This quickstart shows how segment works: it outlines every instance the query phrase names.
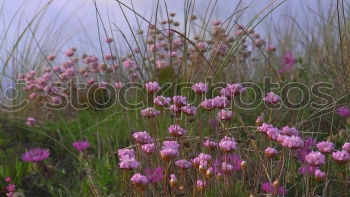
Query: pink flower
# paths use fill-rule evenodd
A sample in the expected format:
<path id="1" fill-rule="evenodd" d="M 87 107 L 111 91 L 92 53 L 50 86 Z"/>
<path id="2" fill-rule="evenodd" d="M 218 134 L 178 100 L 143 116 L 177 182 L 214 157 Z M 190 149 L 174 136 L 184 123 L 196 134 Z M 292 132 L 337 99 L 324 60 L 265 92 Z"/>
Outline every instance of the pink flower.
<path id="1" fill-rule="evenodd" d="M 124 87 L 124 84 L 121 82 L 116 82 L 115 84 L 114 82 L 114 87 L 118 89 L 120 89 Z"/>
<path id="2" fill-rule="evenodd" d="M 282 128 L 281 133 L 281 134 L 291 136 L 299 136 L 299 131 L 294 127 L 292 127 L 286 126 Z"/>
<path id="3" fill-rule="evenodd" d="M 155 62 L 156 64 L 157 69 L 162 69 L 168 67 L 169 65 L 166 61 L 160 60 L 158 60 Z"/>
<path id="4" fill-rule="evenodd" d="M 281 100 L 281 98 L 279 96 L 272 92 L 267 93 L 267 96 L 264 98 L 262 99 L 267 103 L 272 104 L 276 104 L 280 102 Z"/>
<path id="5" fill-rule="evenodd" d="M 192 165 L 192 163 L 186 160 L 182 159 L 183 160 L 177 160 L 175 163 L 176 166 L 181 169 L 189 169 Z"/>
<path id="6" fill-rule="evenodd" d="M 82 152 L 90 146 L 89 142 L 87 141 L 77 141 L 72 144 L 75 149 L 79 152 Z"/>
<path id="7" fill-rule="evenodd" d="M 257 130 L 261 132 L 262 133 L 267 133 L 268 129 L 273 128 L 275 127 L 271 124 L 265 123 L 261 124 L 263 125 L 257 127 Z"/>
<path id="8" fill-rule="evenodd" d="M 311 152 L 305 156 L 305 161 L 310 165 L 315 166 L 319 166 L 325 164 L 326 160 L 325 156 L 320 152 L 315 152 L 313 151 Z"/>
<path id="9" fill-rule="evenodd" d="M 156 82 L 149 82 L 145 84 L 145 87 L 147 91 L 149 94 L 153 94 L 156 93 L 159 89 L 160 91 L 160 87 L 158 83 Z"/>
<path id="10" fill-rule="evenodd" d="M 44 160 L 48 158 L 50 154 L 50 153 L 48 149 L 34 148 L 35 149 L 30 149 L 23 154 L 22 156 L 22 160 L 26 162 L 39 162 Z"/>
<path id="11" fill-rule="evenodd" d="M 261 188 L 265 193 L 269 193 L 273 195 L 274 195 L 278 194 L 276 195 L 284 196 L 286 194 L 286 190 L 283 186 L 275 187 L 272 183 L 268 182 L 266 182 L 262 184 Z"/>
<path id="12" fill-rule="evenodd" d="M 152 184 L 162 181 L 163 177 L 164 177 L 163 173 L 163 169 L 162 167 L 158 167 L 154 169 L 146 168 L 144 172 L 149 182 Z"/>
<path id="13" fill-rule="evenodd" d="M 350 159 L 350 154 L 348 152 L 344 151 L 337 151 L 335 152 L 334 153 L 333 151 L 332 156 L 336 163 L 340 164 L 344 164 L 348 162 Z"/>
<path id="14" fill-rule="evenodd" d="M 181 107 L 181 111 L 185 113 L 187 115 L 196 115 L 197 111 L 197 108 L 193 106 L 189 105 L 188 105 Z"/>
<path id="15" fill-rule="evenodd" d="M 225 109 L 221 110 L 218 114 L 218 118 L 221 120 L 231 120 L 233 116 L 233 112 L 229 110 L 223 110 Z"/>
<path id="16" fill-rule="evenodd" d="M 70 49 L 66 51 L 65 54 L 67 57 L 72 57 L 74 54 L 76 52 L 71 49 Z"/>
<path id="17" fill-rule="evenodd" d="M 144 117 L 149 118 L 153 118 L 159 115 L 160 115 L 160 111 L 156 110 L 158 109 L 151 108 L 148 108 L 141 110 L 141 115 Z"/>
<path id="18" fill-rule="evenodd" d="M 337 110 L 337 114 L 342 117 L 346 118 L 350 116 L 350 108 L 346 106 L 341 106 L 343 107 L 339 107 Z"/>
<path id="19" fill-rule="evenodd" d="M 149 144 L 145 144 L 141 146 L 142 151 L 146 154 L 149 155 L 155 152 L 155 144 L 153 143 Z"/>
<path id="20" fill-rule="evenodd" d="M 169 133 L 175 137 L 180 137 L 186 134 L 187 132 L 187 131 L 179 126 L 180 125 L 175 124 L 173 125 L 171 125 L 168 129 Z"/>
<path id="21" fill-rule="evenodd" d="M 168 97 L 158 96 L 156 97 L 155 97 L 153 101 L 155 105 L 162 107 L 169 106 L 171 101 L 171 98 Z"/>
<path id="22" fill-rule="evenodd" d="M 214 26 L 217 26 L 221 24 L 221 21 L 219 20 L 213 20 L 212 23 Z"/>
<path id="23" fill-rule="evenodd" d="M 124 148 L 125 149 L 120 149 L 118 150 L 118 154 L 119 160 L 121 160 L 129 158 L 135 158 L 135 153 L 134 149 L 130 149 Z"/>
<path id="24" fill-rule="evenodd" d="M 107 37 L 109 38 L 106 38 L 105 42 L 108 43 L 110 43 L 114 41 L 115 40 L 111 37 Z"/>
<path id="25" fill-rule="evenodd" d="M 132 181 L 130 182 L 138 188 L 142 190 L 147 186 L 148 182 L 148 180 L 146 176 L 139 174 L 141 173 L 137 173 L 133 175 L 130 180 Z"/>
<path id="26" fill-rule="evenodd" d="M 208 90 L 208 85 L 204 83 L 200 82 L 198 83 L 194 83 L 196 84 L 192 85 L 192 89 L 195 93 L 200 94 L 206 93 Z"/>
<path id="27" fill-rule="evenodd" d="M 269 147 L 267 148 L 266 148 L 264 152 L 265 156 L 269 158 L 273 158 L 278 155 L 278 151 L 274 148 Z"/>
<path id="28" fill-rule="evenodd" d="M 153 139 L 149 134 L 147 131 L 142 131 L 138 132 L 133 133 L 133 135 L 132 135 L 135 141 L 140 144 L 148 144 L 153 143 Z"/>
<path id="29" fill-rule="evenodd" d="M 179 106 L 174 105 L 170 105 L 169 108 L 172 113 L 177 113 L 181 112 L 181 107 Z"/>
<path id="30" fill-rule="evenodd" d="M 348 142 L 344 143 L 344 145 L 342 147 L 343 152 L 344 151 L 348 151 L 346 152 L 350 153 L 350 142 Z"/>
<path id="31" fill-rule="evenodd" d="M 168 161 L 175 158 L 179 156 L 179 144 L 175 141 L 164 141 L 163 143 L 162 150 L 160 152 L 162 159 L 163 159 Z"/>
<path id="32" fill-rule="evenodd" d="M 237 143 L 235 142 L 234 138 L 229 137 L 227 136 L 226 136 L 220 141 L 219 146 L 222 151 L 227 152 L 233 151 L 237 147 Z"/>
<path id="33" fill-rule="evenodd" d="M 211 141 L 207 139 L 208 140 L 206 140 L 203 142 L 203 146 L 211 149 L 216 148 L 218 145 L 218 143 L 213 141 Z"/>
<path id="34" fill-rule="evenodd" d="M 280 130 L 278 128 L 272 127 L 270 128 L 268 128 L 266 133 L 269 138 L 269 139 L 276 140 L 277 140 L 277 139 L 280 134 Z"/>
<path id="35" fill-rule="evenodd" d="M 296 59 L 293 53 L 289 52 L 287 52 L 284 56 L 281 63 L 282 68 L 278 71 L 278 72 L 282 73 L 290 71 L 294 66 L 296 63 Z"/>
<path id="36" fill-rule="evenodd" d="M 173 96 L 172 101 L 173 99 L 174 104 L 177 106 L 183 106 L 188 104 L 187 99 L 186 97 L 182 96 Z"/>
<path id="37" fill-rule="evenodd" d="M 28 117 L 26 121 L 26 125 L 29 126 L 34 126 L 37 122 L 37 120 L 33 117 Z"/>
<path id="38" fill-rule="evenodd" d="M 333 151 L 335 148 L 333 143 L 332 142 L 328 142 L 324 141 L 322 142 L 320 142 L 316 144 L 316 145 L 318 149 L 321 153 L 326 154 L 333 152 Z"/>
<path id="39" fill-rule="evenodd" d="M 210 110 L 214 109 L 214 104 L 213 99 L 205 99 L 200 105 L 203 109 Z"/>
<path id="40" fill-rule="evenodd" d="M 234 168 L 232 167 L 234 166 L 226 162 L 222 162 L 221 167 L 221 171 L 226 174 L 228 174 L 233 171 Z"/>
<path id="41" fill-rule="evenodd" d="M 56 57 L 55 54 L 51 54 L 47 56 L 47 58 L 49 61 L 53 61 Z"/>
<path id="42" fill-rule="evenodd" d="M 217 96 L 212 99 L 213 105 L 213 107 L 220 109 L 222 109 L 228 106 L 229 104 L 229 99 L 227 97 L 223 96 Z"/>
<path id="43" fill-rule="evenodd" d="M 316 169 L 314 175 L 315 173 L 315 178 L 317 181 L 321 181 L 325 179 L 326 177 L 326 173 L 321 171 L 322 170 Z"/>
<path id="44" fill-rule="evenodd" d="M 205 188 L 206 184 L 206 182 L 200 179 L 199 178 L 196 182 L 196 189 L 201 191 L 202 190 Z"/>
<path id="45" fill-rule="evenodd" d="M 285 147 L 293 149 L 297 149 L 302 147 L 304 146 L 304 142 L 301 138 L 297 136 L 293 136 L 289 137 L 290 136 L 285 136 L 283 142 L 282 141 L 282 146 Z"/>
<path id="46" fill-rule="evenodd" d="M 234 97 L 234 96 L 238 96 L 239 95 L 245 91 L 246 91 L 246 87 L 245 89 L 240 83 L 236 83 L 234 84 L 227 84 L 227 86 L 226 87 L 221 89 L 220 92 L 220 94 L 230 99 Z"/>
<path id="47" fill-rule="evenodd" d="M 136 68 L 137 67 L 137 63 L 133 60 L 128 58 L 129 59 L 126 59 L 123 63 L 124 67 L 129 68 Z"/>

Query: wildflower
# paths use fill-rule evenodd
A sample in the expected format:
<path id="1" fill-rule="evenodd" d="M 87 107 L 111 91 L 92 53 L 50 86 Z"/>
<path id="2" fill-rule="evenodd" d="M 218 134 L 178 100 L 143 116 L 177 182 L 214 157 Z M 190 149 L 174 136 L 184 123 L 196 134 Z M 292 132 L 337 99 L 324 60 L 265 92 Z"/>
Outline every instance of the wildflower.
<path id="1" fill-rule="evenodd" d="M 300 137 L 296 136 L 290 136 L 292 137 L 286 136 L 283 141 L 282 146 L 285 147 L 293 149 L 297 149 L 303 147 L 304 143 L 304 142 Z"/>
<path id="2" fill-rule="evenodd" d="M 170 105 L 171 100 L 172 99 L 168 97 L 158 96 L 156 97 L 155 97 L 153 101 L 155 105 L 162 107 L 164 107 Z"/>
<path id="3" fill-rule="evenodd" d="M 130 149 L 124 148 L 125 149 L 120 149 L 118 150 L 118 154 L 119 160 L 122 160 L 126 158 L 135 158 L 135 153 L 134 149 Z"/>
<path id="4" fill-rule="evenodd" d="M 296 59 L 293 53 L 289 52 L 288 52 L 283 56 L 281 64 L 282 68 L 278 71 L 281 73 L 287 72 L 291 70 L 294 66 L 296 63 Z"/>
<path id="5" fill-rule="evenodd" d="M 114 82 L 114 87 L 118 89 L 120 89 L 124 87 L 124 84 L 121 82 L 116 82 L 115 84 Z"/>
<path id="6" fill-rule="evenodd" d="M 169 183 L 172 187 L 176 186 L 177 182 L 177 178 L 176 178 L 175 174 L 170 174 L 170 179 Z"/>
<path id="7" fill-rule="evenodd" d="M 339 107 L 336 112 L 337 112 L 338 115 L 342 117 L 346 118 L 350 116 L 350 108 L 346 106 L 341 106 L 343 107 Z"/>
<path id="8" fill-rule="evenodd" d="M 274 195 L 280 195 L 282 196 L 286 194 L 286 189 L 282 186 L 278 186 L 277 184 L 277 186 L 269 182 L 266 182 L 262 184 L 261 189 L 266 193 L 268 193 Z"/>
<path id="9" fill-rule="evenodd" d="M 98 84 L 100 88 L 107 88 L 108 84 L 107 82 L 99 82 L 99 84 Z"/>
<path id="10" fill-rule="evenodd" d="M 174 104 L 177 106 L 183 106 L 188 104 L 187 99 L 186 97 L 182 96 L 173 96 L 172 101 L 173 99 Z"/>
<path id="11" fill-rule="evenodd" d="M 206 147 L 210 149 L 216 148 L 218 145 L 218 143 L 213 141 L 211 141 L 207 139 L 207 140 L 204 141 L 203 146 Z"/>
<path id="12" fill-rule="evenodd" d="M 12 181 L 11 177 L 7 176 L 9 177 L 7 177 L 3 180 L 8 183 L 10 183 Z"/>
<path id="13" fill-rule="evenodd" d="M 325 154 L 324 156 L 321 152 L 315 152 L 313 151 L 311 152 L 305 156 L 305 161 L 310 165 L 315 166 L 319 166 L 325 164 L 326 160 Z"/>
<path id="14" fill-rule="evenodd" d="M 326 154 L 333 152 L 333 151 L 335 148 L 333 143 L 332 142 L 328 142 L 324 141 L 322 142 L 320 142 L 316 144 L 316 145 L 318 149 L 321 153 Z"/>
<path id="15" fill-rule="evenodd" d="M 335 151 L 337 152 L 333 152 L 332 155 L 332 156 L 336 163 L 341 164 L 346 164 L 350 159 L 350 154 L 348 152 L 344 151 Z"/>
<path id="16" fill-rule="evenodd" d="M 107 37 L 109 38 L 106 38 L 105 42 L 108 43 L 110 43 L 114 41 L 115 40 L 111 37 Z"/>
<path id="17" fill-rule="evenodd" d="M 264 152 L 265 156 L 269 158 L 273 158 L 278 155 L 278 151 L 274 148 L 269 147 L 267 148 L 266 148 Z"/>
<path id="18" fill-rule="evenodd" d="M 162 159 L 166 160 L 168 161 L 177 157 L 178 157 L 179 153 L 179 144 L 175 141 L 164 141 L 163 143 L 162 150 L 160 152 Z"/>
<path id="19" fill-rule="evenodd" d="M 141 115 L 144 117 L 149 118 L 153 118 L 159 115 L 160 115 L 160 111 L 157 110 L 153 108 L 147 108 L 142 110 L 141 111 Z"/>
<path id="20" fill-rule="evenodd" d="M 186 160 L 182 159 L 183 160 L 177 160 L 175 163 L 176 166 L 181 169 L 189 169 L 192 165 L 192 163 Z"/>
<path id="21" fill-rule="evenodd" d="M 153 94 L 159 90 L 160 90 L 160 87 L 158 83 L 156 82 L 149 82 L 145 84 L 145 87 L 147 91 L 149 94 Z"/>
<path id="22" fill-rule="evenodd" d="M 270 128 L 268 128 L 266 133 L 269 138 L 273 140 L 277 140 L 279 133 L 280 135 L 280 130 L 278 128 L 272 127 Z"/>
<path id="23" fill-rule="evenodd" d="M 124 67 L 129 68 L 136 68 L 137 67 L 137 63 L 133 60 L 128 58 L 129 59 L 126 59 L 123 63 Z"/>
<path id="24" fill-rule="evenodd" d="M 37 120 L 33 117 L 28 117 L 26 121 L 26 125 L 29 126 L 34 126 L 37 122 Z"/>
<path id="25" fill-rule="evenodd" d="M 179 106 L 174 105 L 170 105 L 169 108 L 172 113 L 177 113 L 181 112 L 181 107 Z"/>
<path id="26" fill-rule="evenodd" d="M 26 151 L 22 156 L 22 160 L 26 162 L 39 162 L 44 160 L 48 158 L 50 154 L 49 150 L 47 149 L 36 148 Z"/>
<path id="27" fill-rule="evenodd" d="M 87 141 L 75 141 L 77 142 L 73 142 L 73 144 L 72 144 L 75 149 L 79 152 L 82 152 L 90 146 L 89 142 Z"/>
<path id="28" fill-rule="evenodd" d="M 181 107 L 181 111 L 185 113 L 187 115 L 196 115 L 197 111 L 197 108 L 193 106 L 189 105 L 188 105 Z"/>
<path id="29" fill-rule="evenodd" d="M 347 142 L 343 144 L 342 149 L 344 151 L 348 151 L 346 152 L 350 153 L 350 142 Z"/>
<path id="30" fill-rule="evenodd" d="M 262 99 L 267 103 L 272 104 L 276 104 L 280 102 L 281 100 L 281 98 L 279 96 L 272 92 L 267 93 L 267 96 L 264 98 Z"/>
<path id="31" fill-rule="evenodd" d="M 233 116 L 233 112 L 229 110 L 223 110 L 225 109 L 221 110 L 218 114 L 218 118 L 221 120 L 231 120 Z"/>
<path id="32" fill-rule="evenodd" d="M 168 67 L 169 65 L 166 61 L 158 60 L 155 62 L 156 64 L 157 69 L 162 69 Z"/>
<path id="33" fill-rule="evenodd" d="M 197 168 L 206 169 L 208 164 L 209 163 L 210 163 L 212 159 L 211 155 L 203 153 L 200 153 L 198 157 L 196 157 L 193 159 L 191 161 L 194 167 Z"/>
<path id="34" fill-rule="evenodd" d="M 227 86 L 226 87 L 221 89 L 220 92 L 221 95 L 226 97 L 230 99 L 234 97 L 234 96 L 238 96 L 239 95 L 245 91 L 246 91 L 246 87 L 245 89 L 240 83 L 237 83 L 233 84 L 227 84 Z"/>
<path id="35" fill-rule="evenodd" d="M 262 133 L 267 133 L 267 132 L 270 128 L 274 128 L 274 126 L 272 124 L 264 123 L 262 125 L 257 127 L 257 130 L 261 132 Z"/>
<path id="36" fill-rule="evenodd" d="M 141 132 L 137 132 L 133 133 L 133 137 L 136 142 L 140 144 L 148 144 L 153 143 L 153 139 L 149 134 L 147 131 L 139 131 Z"/>
<path id="37" fill-rule="evenodd" d="M 204 83 L 200 82 L 198 83 L 194 83 L 196 84 L 192 85 L 192 89 L 195 93 L 200 94 L 206 93 L 208 90 L 208 85 Z"/>
<path id="38" fill-rule="evenodd" d="M 145 144 L 141 146 L 142 151 L 146 154 L 148 155 L 154 153 L 155 151 L 155 144 L 153 143 L 149 143 L 151 144 Z"/>
<path id="39" fill-rule="evenodd" d="M 231 138 L 231 137 L 226 136 L 220 141 L 219 145 L 220 149 L 225 152 L 229 152 L 235 149 L 236 149 L 237 144 L 234 139 L 235 138 Z"/>
<path id="40" fill-rule="evenodd" d="M 164 175 L 163 174 L 163 169 L 162 167 L 158 167 L 154 169 L 146 168 L 144 171 L 144 172 L 149 182 L 149 183 L 153 184 L 161 181 L 162 180 Z"/>
<path id="41" fill-rule="evenodd" d="M 120 160 L 119 166 L 121 169 L 130 170 L 138 168 L 139 164 L 138 160 L 137 162 L 135 158 L 124 158 Z"/>
<path id="42" fill-rule="evenodd" d="M 131 180 L 131 183 L 137 187 L 137 188 L 141 190 L 145 189 L 146 185 L 147 187 L 148 181 L 148 180 L 146 176 L 139 174 L 141 173 L 137 173 L 133 175 L 130 180 Z"/>
<path id="43" fill-rule="evenodd" d="M 255 122 L 256 126 L 261 126 L 263 123 L 263 117 L 262 116 L 258 116 Z"/>
<path id="44" fill-rule="evenodd" d="M 316 169 L 314 175 L 315 173 L 315 179 L 318 181 L 323 181 L 326 177 L 326 173 L 321 171 L 322 170 Z"/>
<path id="45" fill-rule="evenodd" d="M 187 132 L 187 131 L 179 126 L 180 125 L 175 124 L 173 125 L 171 125 L 168 129 L 169 133 L 175 137 L 180 137 L 186 134 Z"/>
<path id="46" fill-rule="evenodd" d="M 196 182 L 196 189 L 200 191 L 204 190 L 205 186 L 206 186 L 206 182 L 200 179 L 199 178 Z"/>
<path id="47" fill-rule="evenodd" d="M 67 57 L 72 57 L 74 55 L 75 51 L 71 49 L 70 49 L 66 51 L 65 54 Z"/>
<path id="48" fill-rule="evenodd" d="M 318 167 L 317 166 L 307 165 L 303 165 L 299 168 L 298 172 L 299 170 L 299 173 L 305 176 L 306 175 L 310 175 L 314 174 L 316 169 L 318 169 Z"/>
<path id="49" fill-rule="evenodd" d="M 299 135 L 299 131 L 294 127 L 293 127 L 286 126 L 282 128 L 281 133 L 281 134 L 289 136 L 297 136 Z"/>
<path id="50" fill-rule="evenodd" d="M 233 166 L 230 164 L 226 162 L 222 162 L 221 167 L 221 171 L 226 174 L 228 174 L 233 171 Z"/>
<path id="51" fill-rule="evenodd" d="M 203 109 L 210 110 L 214 109 L 213 99 L 205 99 L 200 105 Z"/>
<path id="52" fill-rule="evenodd" d="M 56 58 L 55 54 L 51 54 L 47 56 L 47 60 L 52 61 Z"/>

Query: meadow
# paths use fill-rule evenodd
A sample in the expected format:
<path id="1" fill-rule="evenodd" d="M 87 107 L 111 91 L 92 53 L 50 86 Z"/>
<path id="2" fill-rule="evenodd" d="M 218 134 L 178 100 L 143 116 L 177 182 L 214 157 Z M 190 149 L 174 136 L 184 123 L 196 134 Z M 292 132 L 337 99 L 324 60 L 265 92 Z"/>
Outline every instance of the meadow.
<path id="1" fill-rule="evenodd" d="M 91 196 L 97 197 L 130 196 L 235 196 L 239 197 L 278 196 L 303 196 L 350 197 L 350 5 L 347 1 L 337 0 L 324 10 L 320 9 L 315 13 L 309 12 L 307 16 L 314 19 L 312 24 L 291 18 L 285 20 L 282 25 L 276 24 L 264 29 L 264 22 L 287 1 L 276 1 L 264 7 L 247 22 L 242 22 L 250 7 L 238 6 L 222 20 L 215 18 L 216 0 L 206 1 L 200 14 L 194 8 L 199 2 L 193 0 L 183 1 L 182 13 L 173 12 L 166 1 L 156 0 L 152 16 L 148 18 L 134 9 L 134 2 L 116 0 L 129 31 L 125 32 L 99 9 L 98 2 L 90 1 L 95 8 L 97 31 L 83 45 L 75 44 L 70 46 L 69 36 L 61 32 L 64 26 L 55 21 L 42 28 L 51 0 L 39 9 L 34 18 L 24 18 L 24 28 L 14 28 L 16 15 L 6 19 L 1 13 L 6 7 L 0 5 L 0 19 L 10 21 L 9 26 L 1 25 L 0 36 L 1 89 L 0 114 L 0 195 L 12 197 Z M 13 27 L 17 32 L 15 40 L 9 47 L 8 42 L 12 39 Z M 84 34 L 90 34 L 82 27 Z"/>

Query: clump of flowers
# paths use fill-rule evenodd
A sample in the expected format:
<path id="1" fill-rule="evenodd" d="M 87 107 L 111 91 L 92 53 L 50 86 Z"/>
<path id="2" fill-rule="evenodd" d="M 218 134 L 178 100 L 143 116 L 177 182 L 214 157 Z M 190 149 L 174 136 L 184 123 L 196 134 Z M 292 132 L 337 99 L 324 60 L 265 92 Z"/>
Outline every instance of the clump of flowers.
<path id="1" fill-rule="evenodd" d="M 192 85 L 192 89 L 195 93 L 200 94 L 206 93 L 208 90 L 208 85 L 202 82 L 198 82 L 200 83 L 194 83 L 196 84 Z"/>
<path id="2" fill-rule="evenodd" d="M 75 141 L 77 142 L 73 142 L 72 146 L 73 144 L 73 146 L 77 151 L 81 153 L 85 151 L 83 150 L 86 150 L 90 145 L 88 141 Z"/>
<path id="3" fill-rule="evenodd" d="M 37 120 L 33 117 L 28 117 L 26 121 L 26 125 L 29 126 L 34 126 L 37 122 Z"/>
<path id="4" fill-rule="evenodd" d="M 130 180 L 133 185 L 140 190 L 144 190 L 146 187 L 148 183 L 148 180 L 146 176 L 139 174 L 141 173 L 137 173 L 133 175 Z"/>
<path id="5" fill-rule="evenodd" d="M 310 152 L 310 153 L 306 155 L 305 160 L 309 165 L 315 166 L 319 166 L 325 164 L 326 160 L 325 154 L 324 156 L 323 154 L 319 152 L 315 152 L 314 151 Z"/>
<path id="6" fill-rule="evenodd" d="M 272 104 L 276 104 L 280 102 L 281 100 L 281 98 L 276 94 L 272 92 L 267 93 L 267 96 L 264 98 L 262 99 L 267 103 Z"/>
<path id="7" fill-rule="evenodd" d="M 132 136 L 135 141 L 136 142 L 140 144 L 148 144 L 153 143 L 153 139 L 149 134 L 147 131 L 140 131 L 138 132 L 134 132 Z"/>
<path id="8" fill-rule="evenodd" d="M 141 115 L 144 117 L 149 118 L 153 118 L 159 115 L 160 115 L 160 111 L 156 109 L 152 108 L 147 108 L 142 110 L 141 111 Z"/>
<path id="9" fill-rule="evenodd" d="M 48 158 L 50 154 L 49 150 L 48 149 L 34 148 L 35 149 L 30 149 L 23 154 L 22 156 L 22 160 L 26 162 L 31 162 L 35 163 L 40 162 Z"/>
<path id="10" fill-rule="evenodd" d="M 234 150 L 235 148 L 236 150 L 237 145 L 236 141 L 231 137 L 226 136 L 220 141 L 219 145 L 220 149 L 224 152 L 230 152 Z"/>
<path id="11" fill-rule="evenodd" d="M 218 114 L 218 118 L 221 120 L 231 120 L 233 116 L 233 112 L 229 110 L 223 110 L 225 109 L 221 110 Z"/>
<path id="12" fill-rule="evenodd" d="M 262 191 L 265 191 L 263 192 L 268 193 L 274 195 L 280 195 L 282 196 L 286 194 L 286 189 L 282 186 L 278 186 L 278 184 L 274 184 L 269 182 L 264 182 L 261 187 Z"/>
<path id="13" fill-rule="evenodd" d="M 122 169 L 126 170 L 130 170 L 138 168 L 139 164 L 139 163 L 135 158 L 135 151 L 132 149 L 120 149 L 118 150 L 119 162 L 119 167 Z"/>
<path id="14" fill-rule="evenodd" d="M 168 129 L 169 133 L 173 136 L 176 137 L 180 137 L 186 134 L 188 132 L 184 129 L 182 128 L 177 124 L 173 124 L 175 125 L 171 125 Z"/>
<path id="15" fill-rule="evenodd" d="M 347 106 L 343 106 L 339 107 L 336 111 L 339 116 L 346 118 L 350 116 L 350 108 Z"/>
<path id="16" fill-rule="evenodd" d="M 162 148 L 160 152 L 162 159 L 168 161 L 175 158 L 179 156 L 179 144 L 175 141 L 164 141 L 163 144 Z"/>
<path id="17" fill-rule="evenodd" d="M 333 160 L 337 163 L 340 164 L 346 164 L 350 159 L 350 154 L 348 152 L 344 151 L 336 151 L 332 153 Z"/>
<path id="18" fill-rule="evenodd" d="M 328 142 L 324 141 L 322 142 L 320 142 L 316 144 L 316 145 L 318 149 L 321 153 L 326 154 L 333 152 L 333 151 L 335 148 L 333 143 L 332 142 Z"/>
<path id="19" fill-rule="evenodd" d="M 147 91 L 149 94 L 153 94 L 159 90 L 160 90 L 160 87 L 158 83 L 156 82 L 149 82 L 145 84 L 145 87 Z"/>
<path id="20" fill-rule="evenodd" d="M 269 147 L 265 149 L 264 154 L 267 156 L 265 157 L 272 158 L 273 158 L 278 155 L 278 151 L 274 148 Z"/>

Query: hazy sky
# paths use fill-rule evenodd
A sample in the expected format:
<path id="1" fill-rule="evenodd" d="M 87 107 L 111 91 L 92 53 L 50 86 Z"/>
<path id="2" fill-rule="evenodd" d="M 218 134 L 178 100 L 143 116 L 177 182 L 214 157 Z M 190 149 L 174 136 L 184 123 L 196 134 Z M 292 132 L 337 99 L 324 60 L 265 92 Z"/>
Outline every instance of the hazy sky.
<path id="1" fill-rule="evenodd" d="M 56 39 L 65 39 L 69 38 L 71 43 L 75 43 L 90 37 L 92 42 L 98 41 L 97 34 L 98 36 L 97 28 L 96 11 L 92 0 L 51 0 L 48 10 L 40 25 L 41 27 L 41 34 L 58 29 L 60 38 L 56 36 Z M 7 35 L 7 39 L 11 44 L 11 39 L 15 40 L 28 23 L 35 15 L 49 0 L 1 0 L 3 9 L 2 16 L 3 29 L 9 26 L 10 30 L 12 36 Z M 297 21 L 301 23 L 312 18 L 319 9 L 319 7 L 329 7 L 331 0 L 287 0 L 270 15 L 257 28 L 260 32 L 272 29 L 275 24 L 282 24 L 290 17 L 294 17 Z M 117 26 L 130 37 L 129 30 L 125 19 L 118 5 L 115 0 L 96 0 L 100 12 L 104 22 L 111 21 L 112 24 Z M 249 7 L 239 20 L 241 24 L 249 21 L 260 11 L 267 7 L 266 13 L 283 0 L 243 0 L 240 8 Z M 239 0 L 217 0 L 217 4 L 212 19 L 217 19 L 224 20 L 235 10 Z M 132 1 L 136 11 L 143 16 L 148 19 L 156 13 L 153 13 L 156 0 L 121 0 L 130 6 Z M 189 0 L 161 0 L 163 6 L 166 1 L 169 12 L 176 12 L 179 20 L 182 20 L 185 1 L 189 2 Z M 213 4 L 215 0 L 195 0 L 195 12 L 203 16 L 205 10 L 209 3 Z M 126 10 L 126 14 L 133 28 L 137 27 L 135 17 L 131 12 Z M 17 14 L 14 20 L 10 25 L 11 17 Z M 162 11 L 162 13 L 165 13 L 164 5 Z M 60 26 L 63 22 L 64 26 Z"/>

